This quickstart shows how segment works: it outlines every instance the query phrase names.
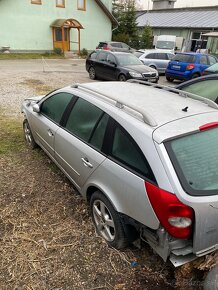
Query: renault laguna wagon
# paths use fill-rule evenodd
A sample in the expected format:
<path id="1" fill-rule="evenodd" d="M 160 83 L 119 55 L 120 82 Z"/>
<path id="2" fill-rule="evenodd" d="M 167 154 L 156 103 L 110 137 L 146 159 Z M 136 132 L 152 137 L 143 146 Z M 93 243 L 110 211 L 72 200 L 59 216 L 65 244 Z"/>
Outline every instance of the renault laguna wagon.
<path id="1" fill-rule="evenodd" d="M 90 205 L 93 221 L 99 234 L 104 238 L 109 245 L 119 249 L 138 238 L 147 241 L 150 245 L 165 261 L 169 258 L 174 265 L 178 266 L 214 251 L 218 248 L 218 105 L 207 99 L 173 89 L 136 81 L 123 83 L 115 82 L 98 82 L 74 85 L 59 89 L 43 97 L 35 97 L 27 99 L 23 102 L 22 109 L 24 116 L 23 128 L 27 144 L 33 148 L 38 144 L 66 175 Z"/>

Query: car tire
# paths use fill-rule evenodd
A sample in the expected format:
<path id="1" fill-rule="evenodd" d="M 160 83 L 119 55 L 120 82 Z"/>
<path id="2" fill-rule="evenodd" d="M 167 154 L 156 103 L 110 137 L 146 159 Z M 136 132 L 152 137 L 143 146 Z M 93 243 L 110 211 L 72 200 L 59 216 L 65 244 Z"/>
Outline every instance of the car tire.
<path id="1" fill-rule="evenodd" d="M 31 149 L 35 149 L 37 146 L 37 145 L 33 137 L 29 124 L 26 118 L 23 122 L 23 127 L 24 135 L 26 143 Z"/>
<path id="2" fill-rule="evenodd" d="M 203 288 L 205 290 L 217 290 L 218 288 L 217 289 L 218 283 L 218 265 L 217 265 L 211 270 L 210 270 L 206 277 L 204 281 Z"/>
<path id="3" fill-rule="evenodd" d="M 167 81 L 171 82 L 175 81 L 174 80 L 172 77 L 166 76 Z"/>
<path id="4" fill-rule="evenodd" d="M 100 191 L 95 191 L 92 196 L 90 202 L 91 213 L 93 222 L 99 235 L 106 241 L 108 245 L 117 249 L 121 249 L 126 247 L 129 243 L 126 233 L 127 232 L 126 225 L 122 221 L 118 214 L 111 203 Z"/>
<path id="5" fill-rule="evenodd" d="M 118 78 L 119 81 L 126 81 L 126 76 L 124 74 L 120 74 Z"/>
<path id="6" fill-rule="evenodd" d="M 194 73 L 191 78 L 192 79 L 199 77 L 201 76 L 197 73 Z"/>
<path id="7" fill-rule="evenodd" d="M 89 70 L 89 78 L 93 80 L 97 79 L 96 78 L 96 72 L 94 68 L 95 67 L 90 67 Z"/>
<path id="8" fill-rule="evenodd" d="M 157 69 L 154 65 L 150 65 L 149 67 L 154 69 L 157 70 Z"/>

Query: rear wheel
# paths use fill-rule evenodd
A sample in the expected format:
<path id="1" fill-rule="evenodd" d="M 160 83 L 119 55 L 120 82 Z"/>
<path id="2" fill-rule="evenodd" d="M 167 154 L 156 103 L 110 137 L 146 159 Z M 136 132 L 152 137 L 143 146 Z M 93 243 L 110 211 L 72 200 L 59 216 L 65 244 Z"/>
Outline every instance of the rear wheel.
<path id="1" fill-rule="evenodd" d="M 92 67 L 90 67 L 89 71 L 89 75 L 90 79 L 95 80 L 96 78 L 96 73 L 94 68 Z"/>
<path id="2" fill-rule="evenodd" d="M 167 76 L 166 77 L 167 81 L 172 82 L 174 81 L 174 78 Z"/>
<path id="3" fill-rule="evenodd" d="M 119 81 L 126 81 L 126 76 L 124 74 L 120 74 L 118 78 Z"/>
<path id="4" fill-rule="evenodd" d="M 126 227 L 124 223 L 123 224 L 118 214 L 110 202 L 99 190 L 93 193 L 90 201 L 91 215 L 97 231 L 104 239 L 109 245 L 117 249 L 121 249 L 127 246 L 129 242 L 127 237 L 125 233 Z"/>
<path id="5" fill-rule="evenodd" d="M 152 68 L 156 70 L 158 69 L 153 65 L 150 65 L 150 68 Z"/>
<path id="6" fill-rule="evenodd" d="M 37 145 L 34 139 L 31 131 L 30 128 L 28 121 L 25 119 L 23 122 L 23 128 L 25 140 L 28 146 L 32 149 L 36 148 L 37 146 Z"/>
<path id="7" fill-rule="evenodd" d="M 196 78 L 200 76 L 198 73 L 194 73 L 191 78 L 192 79 Z"/>

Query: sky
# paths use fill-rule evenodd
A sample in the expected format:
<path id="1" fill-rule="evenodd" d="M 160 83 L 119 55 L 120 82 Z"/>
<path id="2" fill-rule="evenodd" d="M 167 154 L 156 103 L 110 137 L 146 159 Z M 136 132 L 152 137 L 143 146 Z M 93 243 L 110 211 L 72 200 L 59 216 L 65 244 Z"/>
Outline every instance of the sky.
<path id="1" fill-rule="evenodd" d="M 218 5 L 218 0 L 177 0 L 177 2 L 175 2 L 175 8 L 184 7 L 191 7 L 208 6 L 213 6 Z M 152 7 L 152 1 L 150 0 L 141 0 L 139 1 L 143 7 L 143 9 L 148 9 L 148 5 L 150 10 Z"/>

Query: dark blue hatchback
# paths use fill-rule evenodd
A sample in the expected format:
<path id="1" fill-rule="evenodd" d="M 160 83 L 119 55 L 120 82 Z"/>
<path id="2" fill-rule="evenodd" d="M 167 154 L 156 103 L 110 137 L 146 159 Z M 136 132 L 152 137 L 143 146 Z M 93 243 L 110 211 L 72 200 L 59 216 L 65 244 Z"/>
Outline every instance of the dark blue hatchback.
<path id="1" fill-rule="evenodd" d="M 187 80 L 201 76 L 202 72 L 208 67 L 213 64 L 217 62 L 217 58 L 213 56 L 208 54 L 198 53 L 177 53 L 169 63 L 165 73 L 166 73 L 166 79 L 171 82 L 175 79 L 183 80 Z"/>

